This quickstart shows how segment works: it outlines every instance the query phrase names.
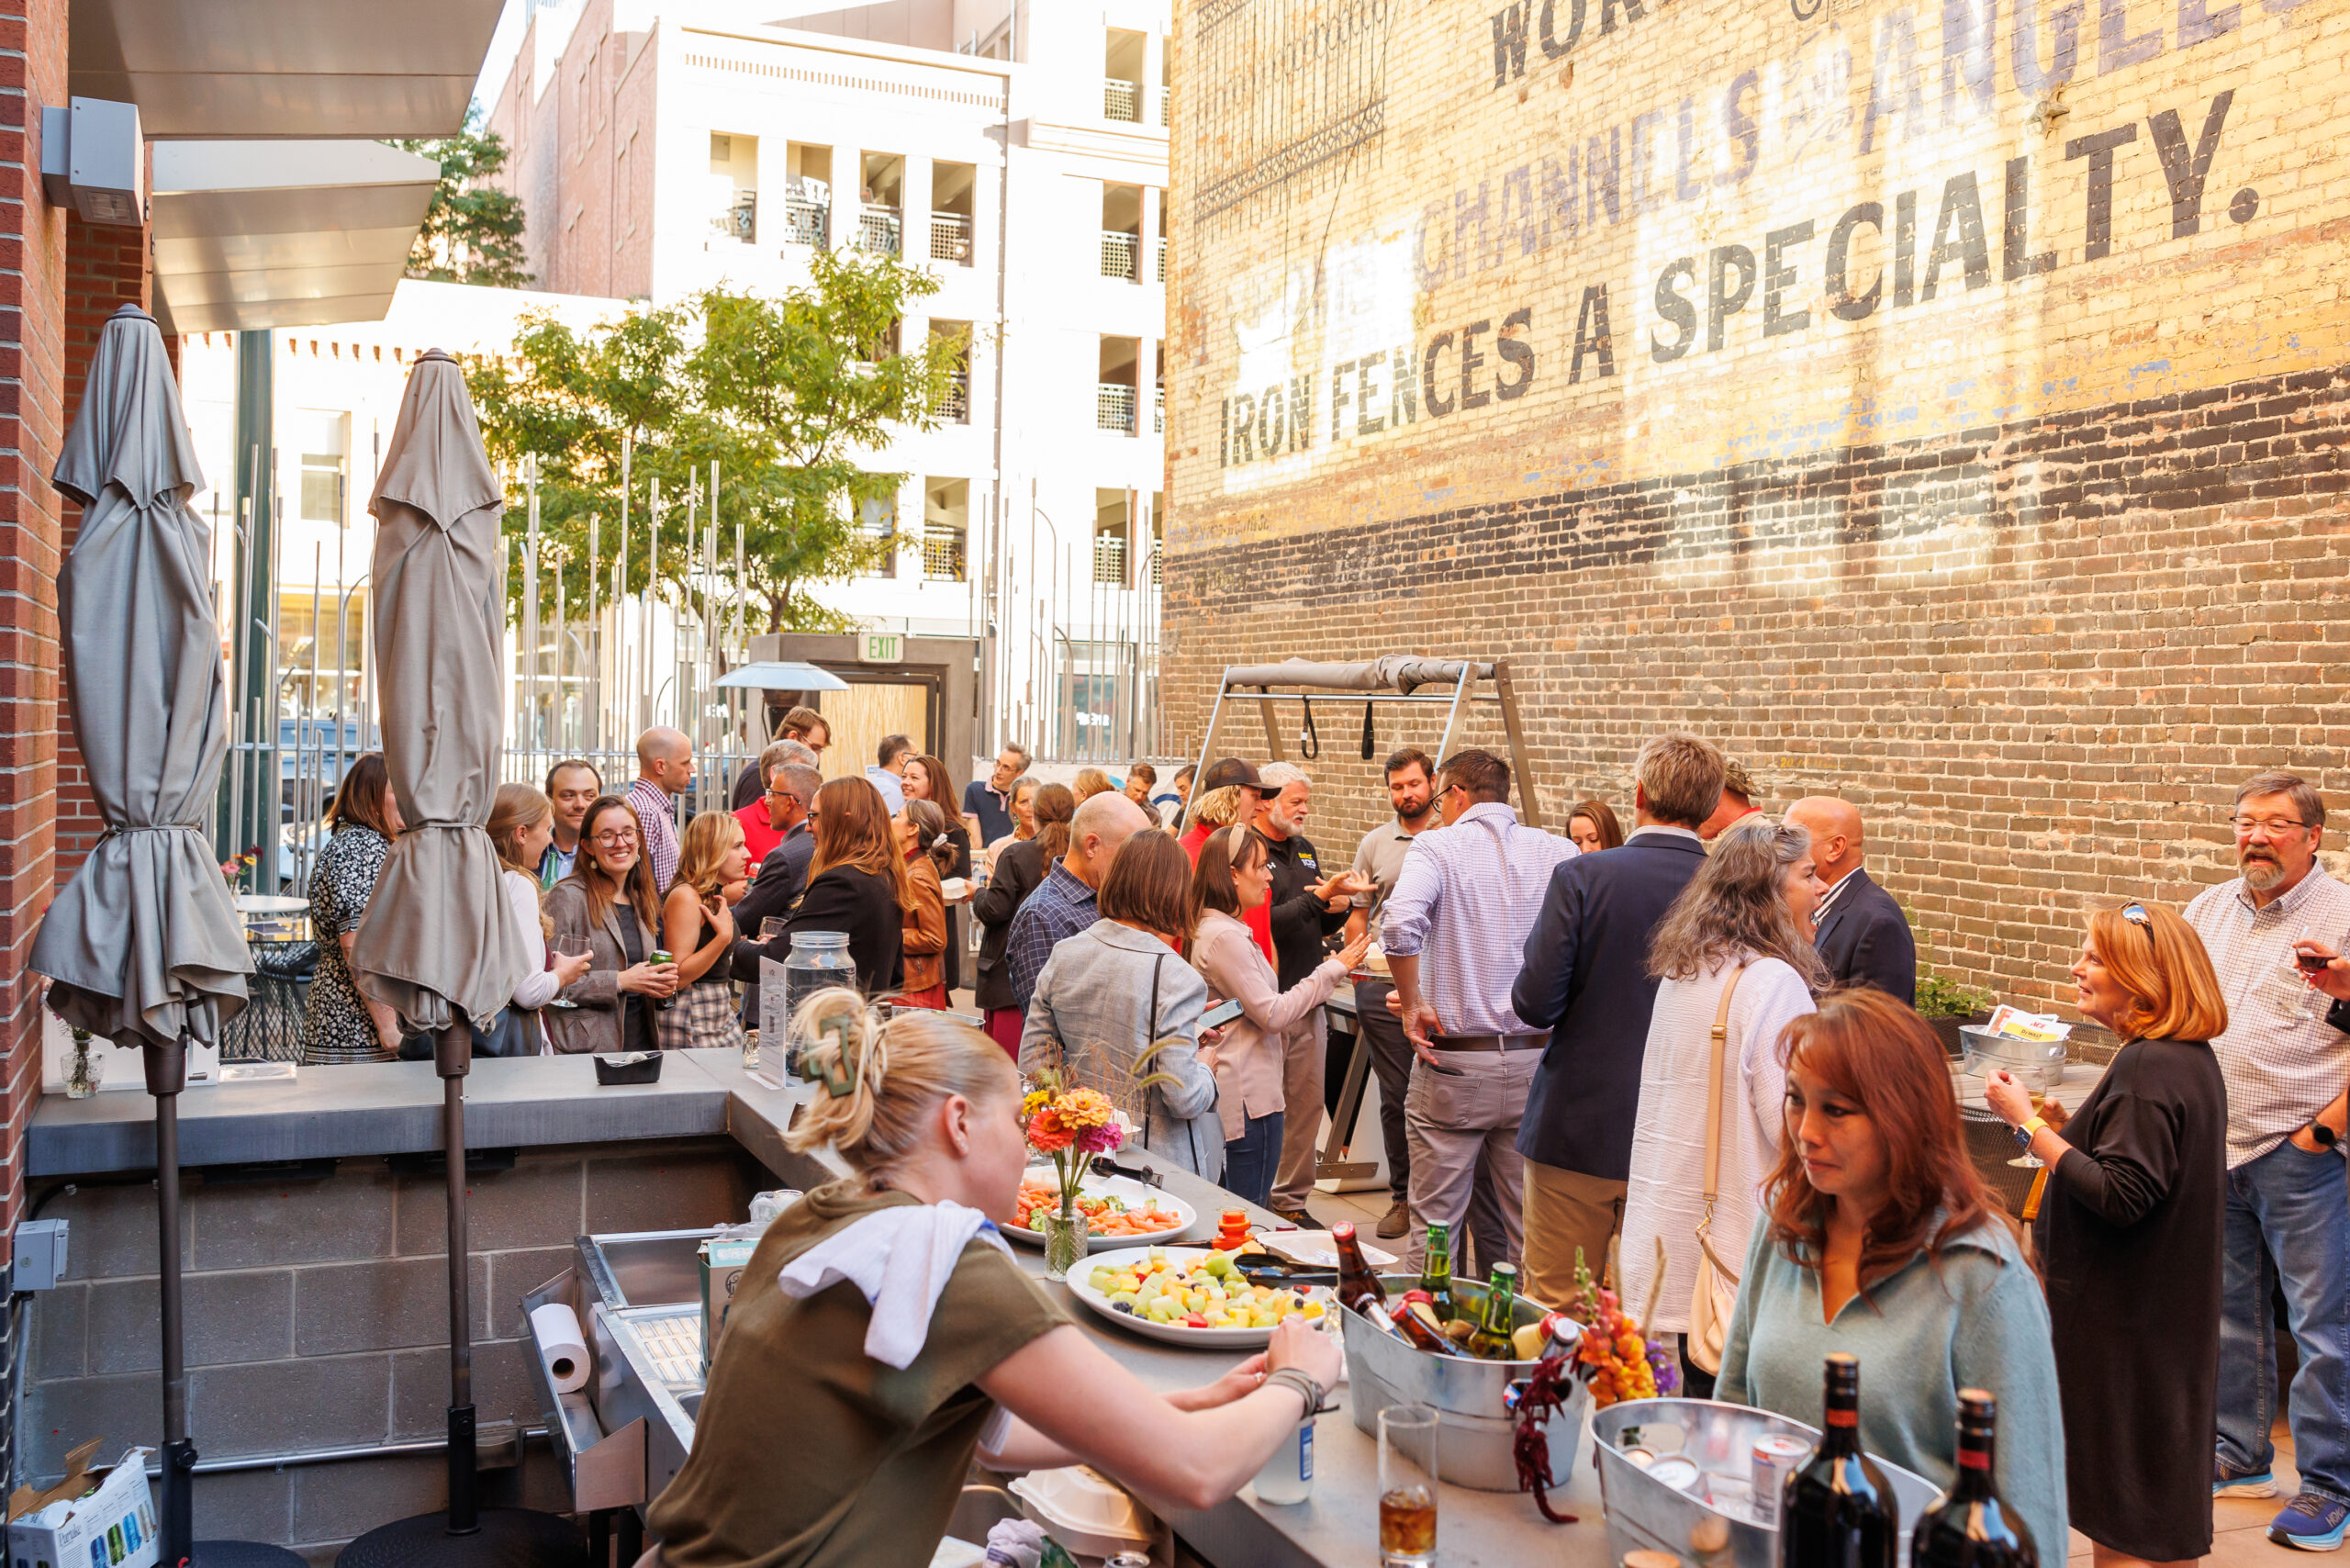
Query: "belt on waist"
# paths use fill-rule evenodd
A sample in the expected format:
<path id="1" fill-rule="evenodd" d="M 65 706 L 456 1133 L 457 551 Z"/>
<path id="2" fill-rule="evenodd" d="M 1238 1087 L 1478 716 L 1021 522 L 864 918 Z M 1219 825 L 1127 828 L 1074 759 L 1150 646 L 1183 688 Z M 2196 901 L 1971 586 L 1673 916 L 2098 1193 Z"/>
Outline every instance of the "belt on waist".
<path id="1" fill-rule="evenodd" d="M 1524 1034 L 1429 1036 L 1431 1048 L 1442 1051 L 1468 1051 L 1495 1053 L 1545 1048 L 1552 1036 L 1547 1032 Z"/>

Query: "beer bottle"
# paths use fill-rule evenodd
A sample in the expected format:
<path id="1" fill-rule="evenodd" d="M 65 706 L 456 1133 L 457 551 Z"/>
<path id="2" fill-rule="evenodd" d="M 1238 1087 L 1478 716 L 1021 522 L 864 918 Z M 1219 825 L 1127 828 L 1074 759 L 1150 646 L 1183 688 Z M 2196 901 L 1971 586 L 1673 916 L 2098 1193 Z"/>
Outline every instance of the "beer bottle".
<path id="1" fill-rule="evenodd" d="M 1398 1335 L 1417 1349 L 1428 1354 L 1452 1358 L 1468 1358 L 1471 1352 L 1449 1338 L 1442 1330 L 1431 1308 L 1425 1303 L 1415 1301 L 1406 1305 L 1403 1312 L 1393 1319 L 1393 1327 Z"/>
<path id="2" fill-rule="evenodd" d="M 1467 1344 L 1472 1354 L 1482 1359 L 1508 1361 L 1514 1359 L 1516 1268 L 1508 1263 L 1496 1263 L 1492 1269 L 1482 1322 Z"/>
<path id="3" fill-rule="evenodd" d="M 1385 1292 L 1364 1259 L 1353 1223 L 1341 1221 L 1332 1226 L 1332 1236 L 1338 1258 L 1337 1297 L 1341 1304 L 1370 1317 L 1372 1307 L 1384 1308 Z"/>
<path id="4" fill-rule="evenodd" d="M 1454 1316 L 1455 1305 L 1452 1289 L 1452 1266 L 1449 1253 L 1449 1226 L 1445 1222 L 1431 1222 L 1427 1226 L 1424 1267 L 1418 1286 L 1431 1296 L 1439 1323 L 1449 1322 Z"/>

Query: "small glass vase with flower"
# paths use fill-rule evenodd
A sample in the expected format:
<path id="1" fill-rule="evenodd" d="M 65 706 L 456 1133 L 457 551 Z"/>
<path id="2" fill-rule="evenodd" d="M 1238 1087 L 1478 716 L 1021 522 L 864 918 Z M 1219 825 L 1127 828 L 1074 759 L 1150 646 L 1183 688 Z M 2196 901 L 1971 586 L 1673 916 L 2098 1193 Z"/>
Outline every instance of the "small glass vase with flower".
<path id="1" fill-rule="evenodd" d="M 1089 1221 L 1078 1204 L 1083 1177 L 1093 1156 L 1116 1151 L 1125 1136 L 1110 1098 L 1094 1089 L 1062 1087 L 1055 1074 L 1046 1073 L 1024 1098 L 1022 1109 L 1028 1148 L 1047 1157 L 1055 1170 L 1058 1204 L 1054 1212 L 1038 1216 L 1046 1245 L 1046 1278 L 1063 1281 L 1087 1252 Z"/>

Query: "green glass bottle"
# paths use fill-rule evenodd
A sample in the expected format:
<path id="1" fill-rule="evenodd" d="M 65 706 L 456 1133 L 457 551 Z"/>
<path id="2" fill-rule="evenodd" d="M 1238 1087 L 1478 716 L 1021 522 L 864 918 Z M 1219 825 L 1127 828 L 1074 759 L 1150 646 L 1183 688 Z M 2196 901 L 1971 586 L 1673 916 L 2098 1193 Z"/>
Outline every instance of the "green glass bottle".
<path id="1" fill-rule="evenodd" d="M 1449 1226 L 1443 1222 L 1431 1222 L 1427 1227 L 1423 1271 L 1418 1286 L 1431 1296 L 1436 1314 L 1441 1322 L 1450 1323 L 1455 1314 L 1455 1303 L 1452 1287 L 1452 1266 L 1449 1250 Z"/>
<path id="2" fill-rule="evenodd" d="M 1497 1263 L 1492 1269 L 1483 1320 L 1467 1345 L 1472 1354 L 1482 1359 L 1510 1360 L 1514 1358 L 1515 1304 L 1516 1270 L 1512 1264 Z"/>

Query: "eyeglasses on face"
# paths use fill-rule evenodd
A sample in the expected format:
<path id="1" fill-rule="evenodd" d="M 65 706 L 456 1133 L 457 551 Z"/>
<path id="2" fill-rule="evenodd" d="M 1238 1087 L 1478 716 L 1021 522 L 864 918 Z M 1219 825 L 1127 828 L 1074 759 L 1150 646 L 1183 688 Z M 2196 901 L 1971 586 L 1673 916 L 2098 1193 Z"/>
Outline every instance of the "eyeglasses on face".
<path id="1" fill-rule="evenodd" d="M 589 841 L 602 847 L 632 846 L 638 843 L 640 835 L 633 830 L 610 830 L 592 835 Z"/>
<path id="2" fill-rule="evenodd" d="M 2310 825 L 2296 819 L 2275 817 L 2255 817 L 2238 815 L 2230 819 L 2232 829 L 2238 836 L 2248 836 L 2257 831 L 2270 836 L 2279 836 L 2290 831 L 2304 828 Z"/>

